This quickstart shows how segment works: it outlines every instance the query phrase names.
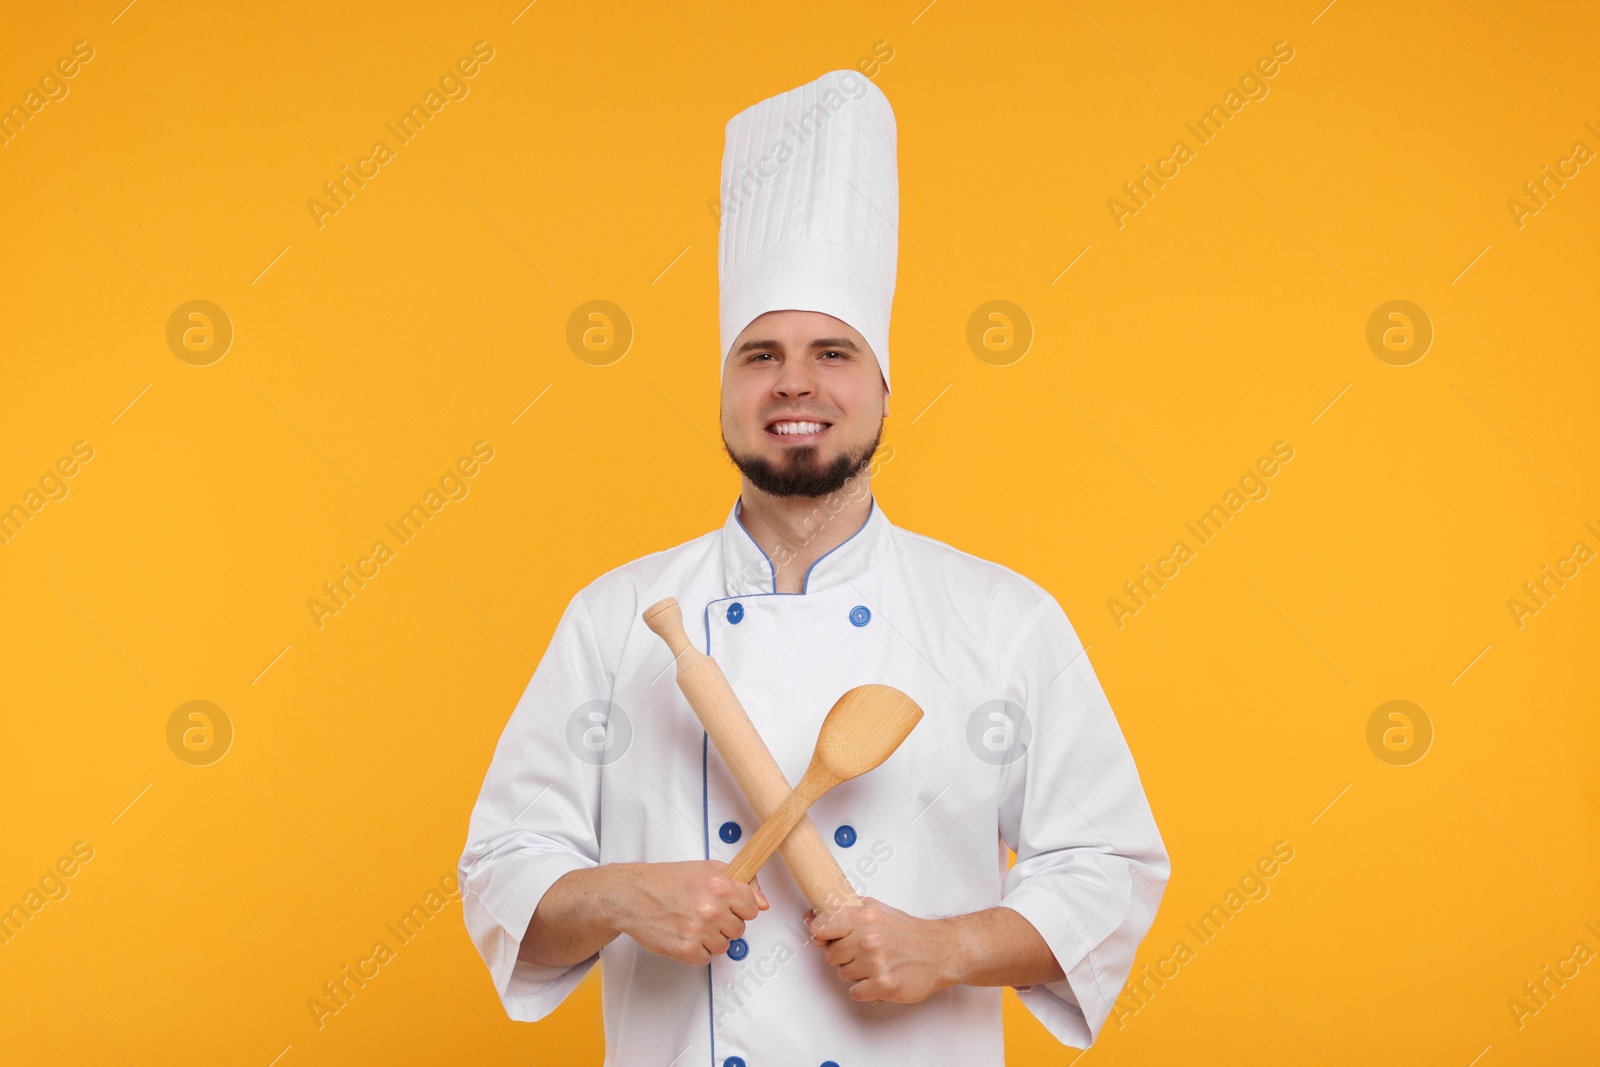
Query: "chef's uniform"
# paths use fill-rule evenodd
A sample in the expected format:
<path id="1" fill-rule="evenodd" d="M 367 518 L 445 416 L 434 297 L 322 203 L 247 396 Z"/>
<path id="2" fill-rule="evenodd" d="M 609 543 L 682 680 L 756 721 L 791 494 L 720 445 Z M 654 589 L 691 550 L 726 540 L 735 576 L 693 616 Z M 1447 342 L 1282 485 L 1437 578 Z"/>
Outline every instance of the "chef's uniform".
<path id="1" fill-rule="evenodd" d="M 1087 1048 L 1109 1015 L 1170 876 L 1168 858 L 1127 745 L 1075 631 L 1050 593 L 1014 571 L 893 525 L 873 498 L 865 524 L 809 567 L 801 594 L 776 593 L 776 568 L 740 522 L 737 500 L 719 530 L 612 570 L 573 596 L 501 737 L 474 811 L 460 868 L 466 923 L 510 1018 L 534 1022 L 551 1012 L 599 960 L 608 1066 L 621 1067 L 999 1067 L 1003 1062 L 1001 988 L 953 985 L 915 1004 L 855 1002 L 801 921 L 808 905 L 778 856 L 760 874 L 770 906 L 710 965 L 695 967 L 650 953 L 623 934 L 590 959 L 563 969 L 520 961 L 518 947 L 542 895 L 565 873 L 605 863 L 732 859 L 759 823 L 676 684 L 672 653 L 640 620 L 644 609 L 670 595 L 681 603 L 689 637 L 716 660 L 789 782 L 801 779 L 826 713 L 847 689 L 872 682 L 903 689 L 925 717 L 883 765 L 822 795 L 809 814 L 857 892 L 924 918 L 1010 907 L 1033 924 L 1065 972 L 1063 980 L 1017 989 L 1021 1000 L 1061 1042 Z M 840 230 L 858 253 L 852 263 L 820 277 L 811 258 L 831 237 L 802 217 L 828 215 L 820 187 L 844 178 L 884 209 L 889 195 L 858 158 L 884 172 L 883 94 L 853 71 L 839 71 L 754 107 L 730 123 L 724 177 L 741 153 L 762 153 L 768 135 L 855 76 L 855 94 L 817 126 L 804 152 L 761 189 L 789 180 L 764 207 L 759 195 L 724 219 L 724 350 L 755 314 L 787 306 L 836 314 L 868 338 L 887 378 L 887 306 L 881 283 L 887 237 Z M 810 296 L 788 300 L 772 276 L 784 242 L 795 242 Z M 729 271 L 765 258 L 730 319 Z M 767 234 L 729 246 L 730 221 Z M 893 187 L 893 112 L 888 112 L 888 186 Z M 881 325 L 862 301 L 882 301 Z M 851 294 L 826 291 L 842 277 Z"/>

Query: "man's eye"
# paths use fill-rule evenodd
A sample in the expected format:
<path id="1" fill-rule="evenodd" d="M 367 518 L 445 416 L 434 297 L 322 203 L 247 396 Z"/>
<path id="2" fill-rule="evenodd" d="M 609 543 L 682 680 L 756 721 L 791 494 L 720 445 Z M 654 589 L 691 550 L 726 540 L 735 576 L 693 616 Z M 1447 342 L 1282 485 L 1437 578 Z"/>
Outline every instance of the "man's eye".
<path id="1" fill-rule="evenodd" d="M 825 356 L 836 356 L 842 359 L 847 357 L 842 352 L 832 350 L 822 353 Z"/>

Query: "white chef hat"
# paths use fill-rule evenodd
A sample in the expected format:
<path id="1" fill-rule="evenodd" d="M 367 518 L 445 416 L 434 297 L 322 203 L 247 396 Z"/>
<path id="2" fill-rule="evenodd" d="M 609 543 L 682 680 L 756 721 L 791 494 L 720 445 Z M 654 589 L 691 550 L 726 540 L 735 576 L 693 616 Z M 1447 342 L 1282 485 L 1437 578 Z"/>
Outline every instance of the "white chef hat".
<path id="1" fill-rule="evenodd" d="M 719 253 L 721 365 L 739 333 L 762 313 L 786 309 L 823 312 L 854 327 L 871 346 L 887 387 L 890 380 L 888 338 L 898 254 L 898 182 L 896 121 L 887 97 L 860 72 L 847 69 L 828 72 L 812 82 L 754 104 L 728 121 L 721 175 L 721 218 Z"/>

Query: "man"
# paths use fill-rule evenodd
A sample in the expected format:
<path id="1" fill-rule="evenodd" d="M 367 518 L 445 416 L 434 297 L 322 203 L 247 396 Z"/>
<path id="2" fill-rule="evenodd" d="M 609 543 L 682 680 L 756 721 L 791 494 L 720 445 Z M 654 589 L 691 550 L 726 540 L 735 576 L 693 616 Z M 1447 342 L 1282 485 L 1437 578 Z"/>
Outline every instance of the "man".
<path id="1" fill-rule="evenodd" d="M 896 264 L 898 203 L 894 115 L 882 93 L 854 71 L 838 71 L 749 108 L 727 124 L 720 254 L 723 442 L 742 476 L 740 495 L 720 530 L 613 570 L 574 595 L 502 736 L 472 817 L 461 867 L 467 925 L 512 1019 L 545 1017 L 600 960 L 608 1064 L 855 1067 L 906 1064 L 966 1067 L 1003 1064 L 1000 987 L 1009 985 L 1059 1040 L 1086 1048 L 1106 1020 L 1164 890 L 1170 866 L 1127 746 L 1079 641 L 1054 597 L 1027 578 L 891 524 L 869 490 L 890 393 L 888 330 Z M 671 651 L 641 623 L 641 611 L 669 595 L 681 601 L 689 635 L 715 658 L 790 783 L 800 780 L 825 713 L 845 690 L 871 681 L 901 688 L 923 708 L 924 719 L 886 763 L 820 797 L 809 816 L 865 901 L 816 916 L 778 858 L 749 886 L 720 874 L 758 823 L 675 683 Z"/>

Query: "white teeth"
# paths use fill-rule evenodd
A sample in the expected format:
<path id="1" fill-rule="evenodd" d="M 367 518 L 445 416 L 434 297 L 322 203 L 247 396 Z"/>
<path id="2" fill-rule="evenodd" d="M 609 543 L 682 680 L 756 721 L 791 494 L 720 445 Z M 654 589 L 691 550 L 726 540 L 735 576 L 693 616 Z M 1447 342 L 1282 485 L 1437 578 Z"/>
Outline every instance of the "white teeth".
<path id="1" fill-rule="evenodd" d="M 826 424 L 814 422 L 779 422 L 772 426 L 773 432 L 785 435 L 818 433 L 825 428 Z"/>

